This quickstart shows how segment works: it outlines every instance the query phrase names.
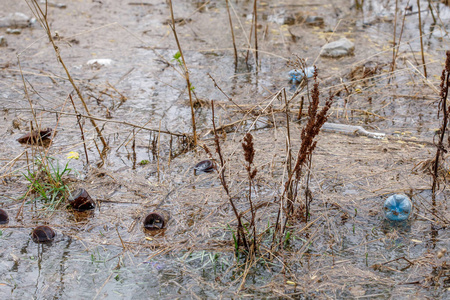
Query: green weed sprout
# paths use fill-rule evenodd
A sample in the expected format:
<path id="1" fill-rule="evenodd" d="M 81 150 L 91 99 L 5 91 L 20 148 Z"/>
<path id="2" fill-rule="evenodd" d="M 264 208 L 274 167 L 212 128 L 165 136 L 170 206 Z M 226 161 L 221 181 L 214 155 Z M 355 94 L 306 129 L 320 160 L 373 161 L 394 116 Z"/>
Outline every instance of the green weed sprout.
<path id="1" fill-rule="evenodd" d="M 23 173 L 24 176 L 30 184 L 29 188 L 31 193 L 38 195 L 33 201 L 43 201 L 47 206 L 46 211 L 55 211 L 61 203 L 62 203 L 69 193 L 69 188 L 65 181 L 65 176 L 69 175 L 73 171 L 69 166 L 70 159 L 62 169 L 57 160 L 51 157 L 47 157 L 45 160 L 37 158 L 35 163 L 37 167 L 35 171 L 28 170 L 27 173 Z"/>

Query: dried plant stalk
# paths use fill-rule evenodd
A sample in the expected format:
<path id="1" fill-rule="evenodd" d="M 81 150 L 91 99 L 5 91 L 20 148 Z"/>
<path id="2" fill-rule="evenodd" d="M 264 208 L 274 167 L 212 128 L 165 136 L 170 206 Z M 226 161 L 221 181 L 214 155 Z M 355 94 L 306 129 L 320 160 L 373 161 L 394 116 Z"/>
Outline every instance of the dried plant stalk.
<path id="1" fill-rule="evenodd" d="M 424 72 L 424 76 L 427 77 L 427 73 L 425 59 L 424 55 L 423 40 L 423 36 L 421 19 L 421 15 L 420 0 L 417 0 L 418 10 L 419 28 L 420 37 L 421 53 L 422 60 Z"/>
<path id="2" fill-rule="evenodd" d="M 253 248 L 251 249 L 251 253 L 255 254 L 257 250 L 257 245 L 256 238 L 257 240 L 256 231 L 256 226 L 255 221 L 256 215 L 256 211 L 253 204 L 252 197 L 252 184 L 255 177 L 257 173 L 257 168 L 252 169 L 253 160 L 254 160 L 255 151 L 253 141 L 253 136 L 249 133 L 247 133 L 244 138 L 242 145 L 244 152 L 245 161 L 247 162 L 246 169 L 248 177 L 248 185 L 249 190 L 248 195 L 248 201 L 250 206 L 251 216 L 250 228 L 252 229 L 253 233 Z"/>
<path id="3" fill-rule="evenodd" d="M 241 217 L 238 212 L 230 193 L 225 177 L 225 164 L 222 153 L 218 134 L 216 129 L 215 120 L 214 106 L 214 102 L 212 99 L 211 103 L 212 115 L 212 120 L 214 132 L 214 139 L 216 147 L 216 151 L 219 157 L 220 168 L 219 173 L 219 178 L 224 189 L 227 195 L 238 223 L 237 234 L 237 248 L 242 244 L 244 246 L 245 250 L 249 250 L 248 242 L 247 241 L 242 223 Z"/>
<path id="4" fill-rule="evenodd" d="M 232 20 L 229 8 L 229 0 L 226 0 L 226 4 L 227 12 L 229 20 L 230 28 L 232 39 L 233 46 L 234 50 L 235 64 L 235 69 L 237 68 L 238 60 L 237 47 L 236 47 L 234 31 L 233 27 Z"/>
<path id="5" fill-rule="evenodd" d="M 172 20 L 171 26 L 177 45 L 181 58 L 183 62 L 184 75 L 187 85 L 191 111 L 191 117 L 192 123 L 193 137 L 194 147 L 197 146 L 197 145 L 196 123 L 195 118 L 194 105 L 192 97 L 192 87 L 190 81 L 189 72 L 183 53 L 177 34 L 175 24 L 175 20 L 173 12 L 172 2 L 173 1 L 169 0 L 169 5 L 171 16 L 171 22 Z"/>
<path id="6" fill-rule="evenodd" d="M 55 42 L 51 33 L 50 27 L 48 23 L 47 10 L 47 0 L 45 3 L 45 13 L 41 7 L 36 0 L 31 0 L 31 4 L 27 1 L 28 5 L 35 16 L 39 21 L 44 29 L 53 47 L 58 60 L 61 64 L 69 80 L 77 94 L 88 116 L 91 117 L 90 112 L 78 86 L 76 85 L 61 56 L 59 47 L 55 43 Z M 104 149 L 108 149 L 108 145 L 106 141 L 102 135 L 101 131 L 97 125 L 93 118 L 89 118 L 92 125 L 95 129 L 103 145 Z M 101 156 L 103 151 L 99 152 Z"/>
<path id="7" fill-rule="evenodd" d="M 294 214 L 294 204 L 298 202 L 298 187 L 303 174 L 303 167 L 309 165 L 312 157 L 313 152 L 317 144 L 316 138 L 319 133 L 322 126 L 326 121 L 328 117 L 328 110 L 330 109 L 333 100 L 332 95 L 327 99 L 323 107 L 319 112 L 319 91 L 317 79 L 317 70 L 315 67 L 314 78 L 314 85 L 310 95 L 312 99 L 308 109 L 308 120 L 301 132 L 301 145 L 297 155 L 295 164 L 285 184 L 281 199 L 285 199 L 286 195 L 293 195 L 287 198 L 284 207 L 280 206 L 275 226 L 274 237 L 273 241 L 275 241 L 275 235 L 280 232 L 280 243 L 285 232 L 288 219 L 292 218 Z M 305 202 L 302 213 L 303 218 L 306 222 L 309 214 L 310 194 Z M 283 222 L 281 222 L 280 216 L 282 215 L 281 208 L 285 214 L 285 218 Z M 281 228 L 280 223 L 284 224 Z"/>
<path id="8" fill-rule="evenodd" d="M 432 191 L 434 196 L 436 191 L 439 167 L 439 160 L 442 154 L 447 151 L 445 148 L 443 143 L 449 117 L 449 111 L 447 105 L 447 101 L 450 82 L 450 51 L 446 51 L 446 61 L 445 66 L 442 72 L 441 78 L 440 93 L 440 101 L 438 113 L 442 110 L 443 120 L 441 126 L 439 140 L 436 146 L 437 146 L 436 154 L 434 162 Z M 450 136 L 448 136 L 448 143 L 450 146 Z"/>

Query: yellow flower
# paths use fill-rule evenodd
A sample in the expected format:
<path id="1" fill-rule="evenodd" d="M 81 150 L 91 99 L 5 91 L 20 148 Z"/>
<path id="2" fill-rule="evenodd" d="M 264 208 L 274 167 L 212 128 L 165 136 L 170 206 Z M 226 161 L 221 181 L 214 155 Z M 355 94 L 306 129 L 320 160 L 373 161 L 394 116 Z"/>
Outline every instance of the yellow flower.
<path id="1" fill-rule="evenodd" d="M 77 152 L 72 151 L 68 153 L 67 159 L 79 159 L 79 153 Z"/>

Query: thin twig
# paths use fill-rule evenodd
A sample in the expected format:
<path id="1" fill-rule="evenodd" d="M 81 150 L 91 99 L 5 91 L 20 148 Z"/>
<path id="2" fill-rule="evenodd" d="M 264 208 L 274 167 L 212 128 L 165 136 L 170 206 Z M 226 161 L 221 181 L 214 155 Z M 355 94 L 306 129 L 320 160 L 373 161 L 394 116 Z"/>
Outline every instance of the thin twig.
<path id="1" fill-rule="evenodd" d="M 184 75 L 187 85 L 191 111 L 192 126 L 194 147 L 198 146 L 197 145 L 197 141 L 196 126 L 195 118 L 194 105 L 192 98 L 192 88 L 189 76 L 189 72 L 184 56 L 179 40 L 177 34 L 176 30 L 174 14 L 173 13 L 172 0 L 168 0 L 171 16 L 172 23 L 171 26 L 177 45 L 179 52 L 183 62 Z"/>
<path id="2" fill-rule="evenodd" d="M 77 115 L 77 122 L 79 126 L 81 134 L 81 136 L 83 143 L 86 159 L 86 164 L 89 165 L 88 153 L 87 152 L 86 142 L 85 140 L 83 127 L 81 124 L 81 116 L 79 115 L 74 102 L 70 93 L 69 96 L 72 103 L 74 110 Z"/>
<path id="3" fill-rule="evenodd" d="M 44 29 L 54 49 L 56 57 L 64 69 L 68 79 L 72 85 L 76 92 L 88 116 L 91 116 L 89 109 L 82 95 L 80 90 L 73 79 L 64 62 L 60 54 L 60 48 L 56 45 L 51 32 L 50 27 L 48 23 L 47 16 L 47 0 L 46 5 L 45 14 L 42 10 L 41 7 L 36 0 L 31 0 L 31 6 L 27 0 L 28 5 L 35 16 L 40 22 Z M 108 147 L 106 141 L 103 137 L 100 130 L 97 125 L 93 118 L 89 119 L 95 129 L 102 143 L 104 148 L 107 149 Z"/>
<path id="4" fill-rule="evenodd" d="M 229 8 L 229 0 L 226 0 L 226 6 L 229 20 L 230 28 L 232 39 L 234 52 L 235 62 L 235 69 L 237 69 L 238 61 L 238 57 L 236 45 L 232 20 Z"/>
<path id="5" fill-rule="evenodd" d="M 420 40 L 421 50 L 421 54 L 424 71 L 424 75 L 426 79 L 427 76 L 426 65 L 425 61 L 423 43 L 423 38 L 421 16 L 420 0 L 417 0 L 418 11 L 419 25 Z"/>

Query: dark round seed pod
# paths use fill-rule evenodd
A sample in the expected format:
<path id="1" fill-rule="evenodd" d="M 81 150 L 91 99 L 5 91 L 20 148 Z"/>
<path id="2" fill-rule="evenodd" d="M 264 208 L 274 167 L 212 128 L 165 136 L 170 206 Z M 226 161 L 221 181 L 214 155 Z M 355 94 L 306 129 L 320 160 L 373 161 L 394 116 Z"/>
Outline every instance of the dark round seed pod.
<path id="1" fill-rule="evenodd" d="M 0 224 L 7 224 L 9 222 L 9 218 L 7 212 L 5 210 L 1 209 L 0 210 Z"/>
<path id="2" fill-rule="evenodd" d="M 152 212 L 148 214 L 144 220 L 143 224 L 145 229 L 150 230 L 154 230 L 163 229 L 165 225 L 168 220 L 168 214 L 163 212 Z"/>
<path id="3" fill-rule="evenodd" d="M 42 225 L 44 226 L 39 226 L 35 228 L 32 232 L 32 238 L 35 243 L 42 243 L 51 242 L 55 238 L 56 234 L 54 230 L 48 226 Z"/>
<path id="4" fill-rule="evenodd" d="M 209 173 L 214 171 L 216 167 L 215 163 L 211 160 L 205 160 L 198 163 L 194 166 L 194 173 L 195 175 L 198 173 Z"/>
<path id="5" fill-rule="evenodd" d="M 38 130 L 34 130 L 30 133 L 28 133 L 17 139 L 18 143 L 29 144 L 37 144 L 39 140 L 42 140 L 43 142 L 47 141 L 48 142 L 50 140 L 52 132 L 52 128 L 44 128 L 46 129 Z"/>
<path id="6" fill-rule="evenodd" d="M 75 190 L 68 199 L 69 204 L 74 208 L 72 209 L 79 211 L 83 211 L 90 210 L 95 208 L 95 203 L 85 189 L 81 188 L 80 188 L 76 190 Z"/>

